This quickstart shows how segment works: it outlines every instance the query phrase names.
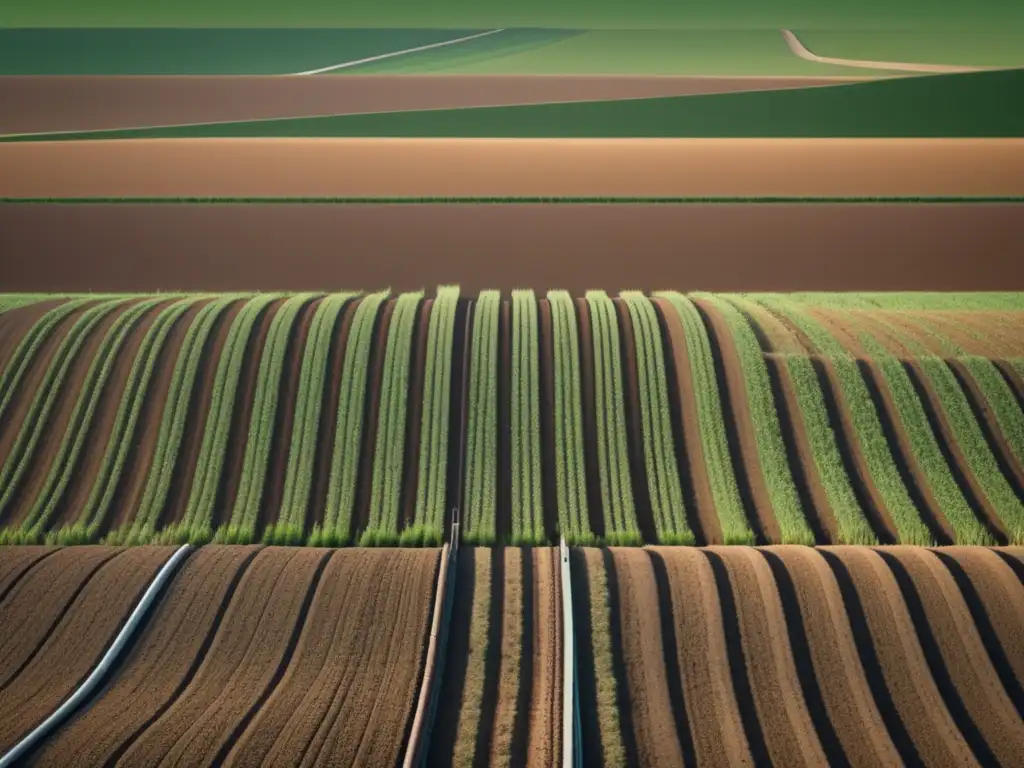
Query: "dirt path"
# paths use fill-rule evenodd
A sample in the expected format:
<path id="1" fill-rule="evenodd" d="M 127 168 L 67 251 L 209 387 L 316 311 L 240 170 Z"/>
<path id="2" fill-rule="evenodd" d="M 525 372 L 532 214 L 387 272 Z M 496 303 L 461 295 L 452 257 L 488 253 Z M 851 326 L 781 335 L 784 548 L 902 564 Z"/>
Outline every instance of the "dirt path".
<path id="1" fill-rule="evenodd" d="M 216 762 L 224 756 L 247 723 L 261 697 L 278 682 L 280 665 L 288 662 L 298 623 L 305 613 L 327 557 L 326 550 L 310 549 L 269 548 L 261 550 L 243 577 L 196 674 L 170 707 L 145 728 L 122 755 L 125 764 L 155 765 L 164 760 L 192 765 Z"/>
<path id="2" fill-rule="evenodd" d="M 201 665 L 224 612 L 249 564 L 258 551 L 257 547 L 207 546 L 190 555 L 174 578 L 132 650 L 118 668 L 102 695 L 70 720 L 48 740 L 33 762 L 40 766 L 100 765 L 114 763 L 143 731 L 170 706 Z"/>
<path id="3" fill-rule="evenodd" d="M 578 197 L 739 196 L 1016 196 L 1024 194 L 1024 139 L 887 139 L 883 138 L 765 139 L 589 139 L 389 138 L 302 138 L 146 139 L 0 143 L 0 197 L 328 196 L 387 197 L 574 196 Z"/>
<path id="4" fill-rule="evenodd" d="M 817 204 L 555 205 L 72 205 L 0 206 L 0 231 L 4 232 L 5 259 L 0 260 L 0 283 L 9 291 L 59 291 L 250 290 L 281 291 L 366 289 L 418 290 L 451 281 L 468 294 L 484 289 L 561 288 L 579 296 L 592 287 L 721 291 L 1024 290 L 1024 271 L 1007 243 L 1024 242 L 1024 221 L 1019 205 L 945 204 Z M 138 242 L 146 243 L 147 259 L 139 259 Z"/>
<path id="5" fill-rule="evenodd" d="M 798 88 L 847 82 L 865 78 L 823 77 L 747 77 L 440 75 L 347 75 L 343 77 L 203 76 L 0 76 L 0 101 L 5 107 L 0 133 L 24 133 L 110 129 L 326 115 L 636 98 Z"/>
<path id="6" fill-rule="evenodd" d="M 665 351 L 666 373 L 668 377 L 668 393 L 676 435 L 676 455 L 685 494 L 687 487 L 692 488 L 692 498 L 687 498 L 688 521 L 700 545 L 724 543 L 720 524 L 715 507 L 700 430 L 693 374 L 683 327 L 676 311 L 667 299 L 651 298 L 658 316 Z M 682 446 L 678 439 L 681 428 Z"/>
<path id="7" fill-rule="evenodd" d="M 139 547 L 125 550 L 103 566 L 81 591 L 68 611 L 48 633 L 31 659 L 0 692 L 0 749 L 7 750 L 55 709 L 93 669 L 158 570 L 174 551 L 168 547 Z"/>
<path id="8" fill-rule="evenodd" d="M 808 61 L 827 64 L 870 69 L 890 70 L 898 70 L 925 73 L 958 73 L 997 69 L 992 67 L 973 67 L 950 65 L 873 61 L 821 56 L 813 53 L 807 48 L 791 30 L 783 29 L 781 33 L 791 51 L 800 58 Z"/>
<path id="9" fill-rule="evenodd" d="M 280 680 L 226 756 L 225 765 L 296 764 L 301 754 L 303 765 L 328 763 L 342 765 L 391 765 L 401 759 L 423 669 L 439 556 L 439 549 L 336 550 L 329 560 L 302 626 L 295 652 Z"/>

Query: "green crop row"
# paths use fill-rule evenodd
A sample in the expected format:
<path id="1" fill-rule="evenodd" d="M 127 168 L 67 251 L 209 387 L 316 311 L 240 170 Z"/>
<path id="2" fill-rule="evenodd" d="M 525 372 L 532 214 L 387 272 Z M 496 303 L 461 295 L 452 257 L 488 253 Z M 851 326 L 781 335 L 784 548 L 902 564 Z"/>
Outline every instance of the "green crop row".
<path id="1" fill-rule="evenodd" d="M 380 405 L 374 453 L 374 462 L 368 525 L 360 538 L 360 546 L 390 546 L 398 543 L 399 537 L 398 524 L 404 461 L 408 381 L 410 373 L 410 350 L 417 315 L 423 295 L 423 291 L 414 293 L 403 293 L 398 297 L 389 326 L 381 386 Z"/>
<path id="2" fill-rule="evenodd" d="M 659 544 L 693 545 L 695 538 L 687 522 L 683 494 L 676 458 L 668 396 L 667 377 L 661 334 L 656 312 L 650 300 L 640 292 L 628 291 L 620 294 L 629 309 L 636 352 L 643 438 L 644 458 L 650 498 Z"/>
<path id="3" fill-rule="evenodd" d="M 498 422 L 497 385 L 499 373 L 498 362 L 498 335 L 501 300 L 499 291 L 483 291 L 474 306 L 471 346 L 466 436 L 466 456 L 462 528 L 463 543 L 486 545 L 494 543 L 497 505 L 497 442 Z"/>
<path id="4" fill-rule="evenodd" d="M 516 545 L 542 544 L 546 542 L 543 511 L 540 417 L 538 306 L 533 290 L 512 291 L 512 358 L 510 410 L 511 434 L 511 471 L 512 493 L 511 497 L 512 543 Z"/>

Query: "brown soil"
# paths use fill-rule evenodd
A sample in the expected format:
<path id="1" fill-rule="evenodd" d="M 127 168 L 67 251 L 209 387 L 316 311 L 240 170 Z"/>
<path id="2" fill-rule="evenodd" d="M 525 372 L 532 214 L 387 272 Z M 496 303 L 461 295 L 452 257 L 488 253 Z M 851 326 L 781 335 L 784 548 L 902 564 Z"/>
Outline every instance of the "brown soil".
<path id="1" fill-rule="evenodd" d="M 951 574 L 935 555 L 925 550 L 905 548 L 881 555 L 897 577 L 931 665 L 933 674 L 943 687 L 943 694 L 961 729 L 968 738 L 977 758 L 984 764 L 1006 764 L 1014 762 L 1024 751 L 1024 724 L 1003 687 L 986 651 L 968 608 Z M 937 670 L 941 670 L 949 682 L 940 682 Z M 950 704 L 949 688 L 955 689 L 955 700 Z M 925 621 L 928 626 L 927 635 L 923 628 Z M 972 722 L 974 733 L 968 733 Z"/>
<path id="2" fill-rule="evenodd" d="M 233 598 L 221 620 L 219 629 L 194 676 L 173 702 L 135 738 L 121 758 L 126 764 L 155 765 L 164 761 L 194 765 L 220 762 L 260 701 L 279 682 L 281 665 L 289 663 L 294 642 L 327 559 L 327 551 L 319 549 L 267 548 L 258 554 L 238 584 Z"/>
<path id="3" fill-rule="evenodd" d="M 562 650 L 563 632 L 559 550 L 551 547 L 529 549 L 533 562 L 533 584 L 524 577 L 524 589 L 532 587 L 532 613 L 524 616 L 524 631 L 532 633 L 531 645 L 533 657 L 524 667 L 531 668 L 533 673 L 529 699 L 527 765 L 554 765 L 561 759 L 563 657 Z"/>
<path id="4" fill-rule="evenodd" d="M 342 765 L 392 765 L 400 761 L 407 723 L 411 721 L 425 658 L 439 550 L 433 549 L 335 551 L 322 575 L 288 668 L 225 757 L 225 765 L 282 764 L 295 763 L 297 755 L 303 755 L 303 764 L 326 762 Z"/>
<path id="5" fill-rule="evenodd" d="M 798 668 L 813 679 L 842 752 L 853 765 L 897 765 L 901 759 L 888 733 L 869 685 L 866 671 L 861 665 L 850 620 L 844 607 L 839 586 L 825 560 L 809 547 L 783 546 L 760 550 L 775 572 L 780 587 L 785 583 L 788 589 L 779 591 L 787 612 L 796 612 L 800 618 L 787 620 Z M 800 648 L 794 640 L 798 638 L 802 641 Z"/>
<path id="6" fill-rule="evenodd" d="M 559 517 L 555 454 L 561 448 L 555 444 L 555 377 L 554 334 L 551 304 L 547 298 L 538 298 L 537 303 L 539 328 L 538 343 L 539 407 L 541 460 L 541 476 L 544 534 L 548 542 L 557 542 L 561 529 Z"/>
<path id="7" fill-rule="evenodd" d="M 755 440 L 754 425 L 738 350 L 726 321 L 714 306 L 704 300 L 694 299 L 694 304 L 700 309 L 711 337 L 711 343 L 718 348 L 727 389 L 720 394 L 727 424 L 731 421 L 734 425 L 734 430 L 730 430 L 730 441 L 734 436 L 737 441 L 743 469 L 749 486 L 757 519 L 750 521 L 755 533 L 767 543 L 778 543 L 781 539 L 781 533 L 772 508 L 770 495 L 761 469 Z"/>
<path id="8" fill-rule="evenodd" d="M 996 357 L 1014 358 L 1024 356 L 1024 334 L 1018 323 L 1017 313 L 985 312 L 973 312 L 960 314 L 956 320 L 967 329 L 982 337 L 987 343 L 994 346 L 998 351 Z"/>
<path id="9" fill-rule="evenodd" d="M 694 503 L 688 504 L 690 523 L 699 544 L 723 544 L 719 518 L 716 513 L 701 436 L 693 376 L 683 327 L 674 308 L 666 299 L 652 298 L 658 316 L 663 340 L 669 340 L 665 355 L 670 399 L 674 398 L 673 409 L 675 423 L 681 423 L 683 446 L 677 445 L 681 476 L 687 478 L 693 489 Z"/>
<path id="10" fill-rule="evenodd" d="M 405 452 L 403 464 L 402 500 L 399 515 L 399 529 L 412 525 L 415 519 L 418 489 L 423 411 L 424 407 L 426 363 L 428 352 L 433 356 L 436 350 L 429 350 L 429 333 L 430 317 L 435 299 L 421 300 L 411 345 L 405 433 Z"/>
<path id="11" fill-rule="evenodd" d="M 34 761 L 39 766 L 82 766 L 114 763 L 139 735 L 168 708 L 189 682 L 199 666 L 239 581 L 259 548 L 207 546 L 192 554 L 180 568 L 132 649 L 119 666 L 103 694 L 65 724 L 46 744 Z"/>
<path id="12" fill-rule="evenodd" d="M 12 589 L 42 560 L 58 552 L 59 548 L 44 546 L 7 546 L 0 548 L 0 605 Z"/>
<path id="13" fill-rule="evenodd" d="M 164 411 L 168 405 L 167 398 L 175 367 L 181 353 L 184 338 L 199 312 L 208 302 L 201 300 L 195 302 L 180 318 L 168 334 L 157 359 L 132 442 L 133 448 L 127 454 L 118 487 L 111 508 L 107 510 L 108 520 L 100 529 L 104 532 L 117 529 L 134 518 L 139 508 L 150 472 L 155 469 L 152 464 Z"/>
<path id="14" fill-rule="evenodd" d="M 587 491 L 587 497 L 590 531 L 598 537 L 604 536 L 606 532 L 604 502 L 600 489 L 600 468 L 598 450 L 597 414 L 595 405 L 596 395 L 593 331 L 589 304 L 585 298 L 577 297 L 575 301 L 578 330 L 578 338 L 582 409 L 581 414 L 583 443 L 584 447 L 584 469 Z"/>
<path id="15" fill-rule="evenodd" d="M 6 687 L 34 656 L 49 634 L 99 568 L 116 554 L 116 550 L 104 547 L 89 547 L 81 550 L 64 548 L 39 562 L 18 581 L 0 606 L 1 626 L 18 628 L 17 632 L 6 633 L 0 644 L 0 690 Z"/>
<path id="16" fill-rule="evenodd" d="M 495 513 L 495 534 L 497 542 L 506 542 L 511 537 L 512 527 L 511 436 L 511 390 L 512 368 L 512 322 L 511 299 L 500 303 L 498 322 L 497 409 L 498 436 L 496 453 L 497 479 L 497 495 Z"/>
<path id="17" fill-rule="evenodd" d="M 840 583 L 856 596 L 867 636 L 857 635 L 859 649 L 871 645 L 893 707 L 897 712 L 921 761 L 930 766 L 976 765 L 971 751 L 950 714 L 931 673 L 911 616 L 893 574 L 878 554 L 870 549 L 847 547 L 821 548 Z M 850 612 L 850 598 L 844 590 L 847 611 Z"/>
<path id="18" fill-rule="evenodd" d="M 9 291 L 121 290 L 345 290 L 355 286 L 370 290 L 390 285 L 396 292 L 452 282 L 469 294 L 486 288 L 559 287 L 579 295 L 598 284 L 612 291 L 627 285 L 639 290 L 778 291 L 805 290 L 1024 290 L 1024 274 L 1006 243 L 1024 242 L 1024 219 L 1016 205 L 949 204 L 847 205 L 821 204 L 554 205 L 68 205 L 0 206 L 0 231 L 5 232 L 5 258 L 0 264 L 0 282 Z M 374 258 L 338 256 L 339 241 L 350 255 L 372 253 Z M 138 259 L 138 242 L 146 242 L 148 259 Z M 993 234 L 979 241 L 979 230 Z"/>
<path id="19" fill-rule="evenodd" d="M 809 522 L 820 543 L 841 543 L 839 526 L 822 482 L 807 433 L 807 428 L 789 369 L 784 360 L 767 355 L 766 363 L 771 376 L 777 380 L 783 403 L 777 400 L 776 406 L 779 412 L 780 422 L 787 448 L 791 448 L 790 462 L 798 471 L 794 471 L 798 489 L 802 489 L 810 497 L 804 505 L 805 511 L 809 513 Z"/>
<path id="20" fill-rule="evenodd" d="M 0 143 L 0 197 L 244 196 L 828 196 L 1008 196 L 1024 194 L 1024 139 L 549 139 L 387 138 L 297 138 L 139 139 Z M 853 244 L 859 252 L 870 252 L 872 236 L 861 231 Z M 1005 238 L 985 238 L 988 248 L 998 248 Z M 829 250 L 815 243 L 818 256 Z M 971 241 L 978 244 L 976 228 Z"/>
<path id="21" fill-rule="evenodd" d="M 0 327 L 0 371 L 6 370 L 12 357 L 25 336 L 38 321 L 49 311 L 64 303 L 63 299 L 57 300 L 36 302 L 4 312 L 0 316 L 2 323 Z"/>
<path id="22" fill-rule="evenodd" d="M 846 77 L 752 77 L 441 75 L 354 75 L 315 77 L 247 76 L 203 76 L 0 76 L 0 101 L 7 106 L 1 130 L 8 133 L 86 130 L 323 115 L 596 100 L 605 100 L 796 88 L 834 84 L 862 79 Z"/>
<path id="23" fill-rule="evenodd" d="M 826 756 L 805 701 L 791 648 L 787 638 L 777 630 L 786 625 L 785 613 L 771 570 L 764 558 L 752 547 L 716 547 L 709 551 L 709 557 L 721 559 L 736 597 L 736 612 L 744 653 L 748 661 L 747 669 L 751 691 L 770 757 L 775 764 L 789 766 L 826 764 Z"/>
<path id="24" fill-rule="evenodd" d="M 30 660 L 0 692 L 0 748 L 6 750 L 49 715 L 93 669 L 159 569 L 174 551 L 170 547 L 136 547 L 122 552 L 100 570 L 83 588 L 70 608 L 39 642 L 38 648 Z M 22 620 L 38 608 L 38 604 L 22 607 Z"/>
<path id="25" fill-rule="evenodd" d="M 267 457 L 267 471 L 257 527 L 261 535 L 267 524 L 279 520 L 281 513 L 281 505 L 293 436 L 293 426 L 304 354 L 311 323 L 322 299 L 315 299 L 305 305 L 296 316 L 289 333 L 285 353 L 285 364 L 281 377 L 272 436 L 271 449 Z"/>
<path id="26" fill-rule="evenodd" d="M 231 304 L 220 316 L 209 336 L 197 370 L 191 394 L 187 401 L 188 411 L 185 427 L 177 455 L 169 458 L 176 463 L 164 508 L 156 525 L 158 529 L 170 524 L 181 522 L 188 504 L 212 401 L 218 363 L 224 351 L 229 331 L 236 317 L 245 305 L 245 301 L 241 300 Z"/>

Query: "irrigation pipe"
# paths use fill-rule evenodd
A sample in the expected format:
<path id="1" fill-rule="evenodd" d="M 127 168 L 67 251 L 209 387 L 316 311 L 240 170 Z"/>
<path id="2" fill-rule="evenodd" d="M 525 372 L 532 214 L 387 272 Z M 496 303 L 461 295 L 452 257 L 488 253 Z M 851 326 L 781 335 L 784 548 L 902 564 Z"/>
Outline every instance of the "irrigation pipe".
<path id="1" fill-rule="evenodd" d="M 112 644 L 91 673 L 72 695 L 38 726 L 30 732 L 0 759 L 0 768 L 10 768 L 16 765 L 94 693 L 105 676 L 110 672 L 122 651 L 142 624 L 147 613 L 157 599 L 162 589 L 172 576 L 179 565 L 188 555 L 192 548 L 188 543 L 180 547 L 159 570 Z"/>
<path id="2" fill-rule="evenodd" d="M 571 583 L 570 552 L 563 535 L 560 542 L 561 576 L 563 619 L 563 735 L 562 764 L 563 768 L 576 768 L 582 764 L 581 750 L 576 747 L 579 737 L 578 694 Z"/>

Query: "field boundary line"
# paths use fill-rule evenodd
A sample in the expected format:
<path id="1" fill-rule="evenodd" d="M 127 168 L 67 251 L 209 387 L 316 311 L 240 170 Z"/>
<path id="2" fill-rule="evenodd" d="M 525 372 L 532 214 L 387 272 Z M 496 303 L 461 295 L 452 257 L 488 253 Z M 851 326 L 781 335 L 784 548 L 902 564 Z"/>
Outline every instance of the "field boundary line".
<path id="1" fill-rule="evenodd" d="M 31 751 L 93 694 L 107 674 L 111 671 L 125 647 L 143 623 L 152 606 L 158 599 L 164 587 L 174 574 L 181 562 L 187 558 L 192 549 L 192 545 L 184 544 L 176 550 L 157 573 L 109 648 L 83 683 L 53 713 L 26 735 L 0 759 L 0 768 L 10 768 L 29 755 Z"/>
<path id="2" fill-rule="evenodd" d="M 415 47 L 350 61 L 311 70 L 287 74 L 283 76 L 308 76 L 350 67 L 431 49 L 448 46 L 491 35 L 505 31 L 503 27 L 463 37 Z"/>
<path id="3" fill-rule="evenodd" d="M 889 62 L 821 56 L 814 53 L 808 49 L 791 29 L 781 29 L 781 33 L 792 53 L 803 60 L 818 63 L 869 69 L 892 70 L 935 74 L 942 73 L 961 73 L 1002 70 L 1007 68 L 999 67 L 986 67 L 898 62 Z"/>
<path id="4" fill-rule="evenodd" d="M 563 535 L 560 540 L 559 550 L 561 563 L 561 577 L 563 620 L 563 711 L 562 768 L 580 768 L 582 764 L 582 751 L 575 745 L 582 744 L 580 714 L 578 704 L 579 700 L 572 599 L 570 552 Z"/>
<path id="5" fill-rule="evenodd" d="M 883 204 L 977 204 L 1024 203 L 1024 195 L 998 196 L 907 196 L 702 196 L 658 197 L 613 196 L 591 197 L 567 196 L 504 196 L 490 197 L 456 196 L 365 197 L 359 196 L 311 196 L 195 197 L 191 196 L 145 197 L 0 197 L 0 205 L 292 205 L 315 204 L 350 205 L 507 205 L 526 204 L 549 205 L 627 205 L 710 204 Z"/>

